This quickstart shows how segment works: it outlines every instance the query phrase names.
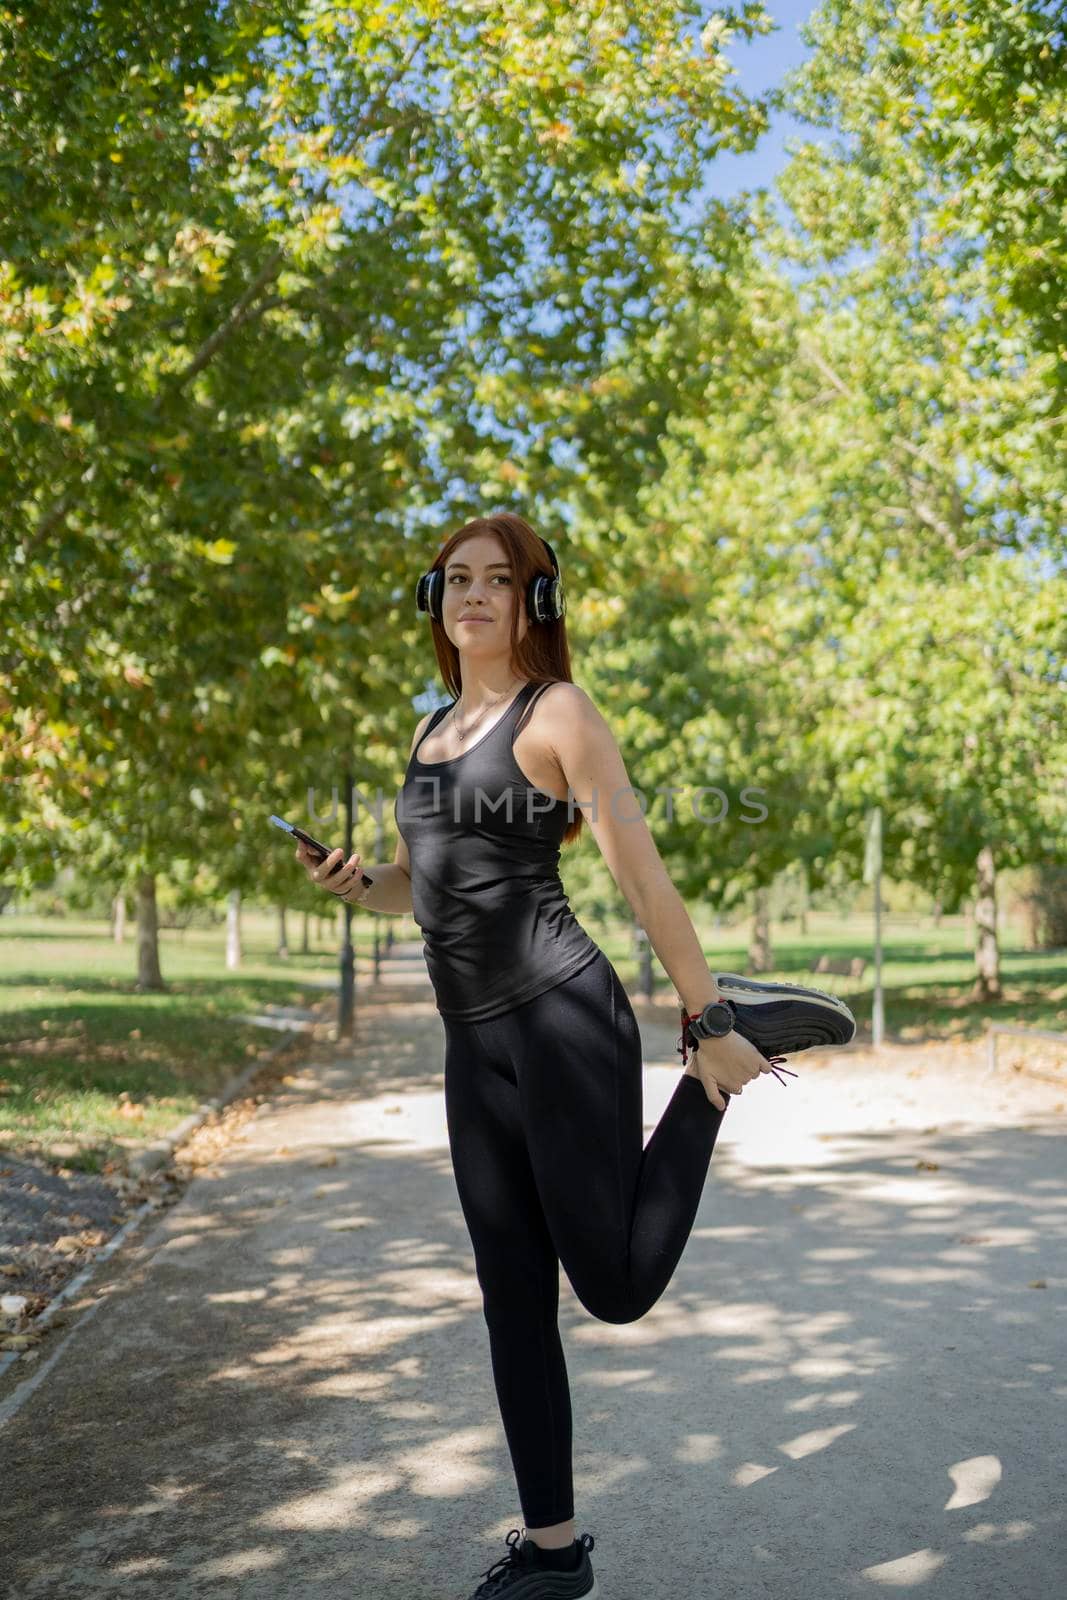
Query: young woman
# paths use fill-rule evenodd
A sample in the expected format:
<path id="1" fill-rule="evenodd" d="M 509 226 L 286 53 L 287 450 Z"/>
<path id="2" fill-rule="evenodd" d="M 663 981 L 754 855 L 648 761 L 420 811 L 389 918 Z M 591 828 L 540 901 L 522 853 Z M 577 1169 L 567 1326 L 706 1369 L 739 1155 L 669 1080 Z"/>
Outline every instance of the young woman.
<path id="1" fill-rule="evenodd" d="M 508 1534 L 509 1553 L 489 1569 L 471 1600 L 563 1600 L 595 1594 L 590 1533 L 575 1540 L 570 1394 L 557 1320 L 560 1262 L 585 1309 L 608 1323 L 642 1318 L 664 1293 L 691 1232 L 716 1139 L 731 1095 L 773 1067 L 775 1052 L 848 1041 L 856 1026 L 842 1003 L 819 992 L 714 975 L 643 819 L 612 733 L 588 695 L 572 681 L 555 554 L 520 516 L 502 513 L 465 524 L 446 542 L 416 591 L 420 609 L 429 610 L 436 656 L 453 701 L 419 722 L 395 813 L 400 837 L 394 863 L 367 867 L 374 883 L 361 887 L 360 856 L 336 851 L 319 867 L 300 847 L 296 853 L 315 882 L 372 910 L 413 913 L 424 935 L 424 951 L 445 1033 L 445 1102 L 452 1163 L 483 1297 L 494 1380 L 526 1529 Z M 643 1143 L 641 1041 L 633 1008 L 611 962 L 574 917 L 559 876 L 560 846 L 578 836 L 584 819 L 681 998 L 685 1069 L 646 1148 Z"/>

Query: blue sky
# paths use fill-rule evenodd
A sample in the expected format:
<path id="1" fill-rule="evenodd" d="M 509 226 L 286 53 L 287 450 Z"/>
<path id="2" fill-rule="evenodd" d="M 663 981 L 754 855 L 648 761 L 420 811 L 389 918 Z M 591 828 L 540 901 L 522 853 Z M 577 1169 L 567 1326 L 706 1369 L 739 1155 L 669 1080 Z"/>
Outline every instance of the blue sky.
<path id="1" fill-rule="evenodd" d="M 761 95 L 780 84 L 786 72 L 806 59 L 811 52 L 799 35 L 799 26 L 818 8 L 814 0 L 765 0 L 765 8 L 776 24 L 775 32 L 748 40 L 735 36 L 726 46 L 726 54 L 737 73 L 727 81 L 739 87 L 749 98 Z M 740 190 L 772 185 L 775 175 L 788 161 L 784 140 L 795 134 L 811 142 L 826 139 L 827 130 L 804 124 L 781 112 L 771 112 L 770 127 L 751 153 L 722 152 L 711 166 L 705 192 L 723 199 L 733 198 Z"/>

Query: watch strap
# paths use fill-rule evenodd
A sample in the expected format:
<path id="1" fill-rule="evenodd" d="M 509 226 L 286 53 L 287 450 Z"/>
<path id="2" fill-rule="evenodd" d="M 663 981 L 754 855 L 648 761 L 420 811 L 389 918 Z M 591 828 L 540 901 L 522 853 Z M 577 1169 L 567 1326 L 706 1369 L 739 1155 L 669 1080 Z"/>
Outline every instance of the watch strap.
<path id="1" fill-rule="evenodd" d="M 688 1051 L 696 1053 L 700 1040 L 692 1031 L 690 1026 L 693 1022 L 698 1021 L 702 1013 L 687 1014 L 683 1005 L 681 1011 L 681 1021 L 682 1031 L 677 1050 L 682 1055 L 683 1065 L 688 1061 Z"/>

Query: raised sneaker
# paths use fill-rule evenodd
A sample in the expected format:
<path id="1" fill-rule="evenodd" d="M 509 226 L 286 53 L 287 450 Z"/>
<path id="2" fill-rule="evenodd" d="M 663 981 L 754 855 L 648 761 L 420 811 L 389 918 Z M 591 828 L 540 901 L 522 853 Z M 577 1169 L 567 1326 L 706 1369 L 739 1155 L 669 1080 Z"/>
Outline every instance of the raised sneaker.
<path id="1" fill-rule="evenodd" d="M 788 983 L 762 982 L 731 973 L 714 973 L 721 997 L 730 1005 L 735 1017 L 735 1030 L 750 1042 L 769 1060 L 814 1048 L 847 1045 L 856 1034 L 856 1021 L 847 1004 L 838 997 L 817 989 Z"/>

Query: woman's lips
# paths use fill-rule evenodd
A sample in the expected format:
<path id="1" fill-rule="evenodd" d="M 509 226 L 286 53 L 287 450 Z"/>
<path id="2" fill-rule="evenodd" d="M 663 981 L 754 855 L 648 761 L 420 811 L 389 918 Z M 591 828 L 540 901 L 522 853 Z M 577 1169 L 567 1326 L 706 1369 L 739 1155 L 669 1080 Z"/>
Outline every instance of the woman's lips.
<path id="1" fill-rule="evenodd" d="M 488 623 L 492 620 L 488 618 L 470 617 L 460 618 L 461 623 Z"/>

